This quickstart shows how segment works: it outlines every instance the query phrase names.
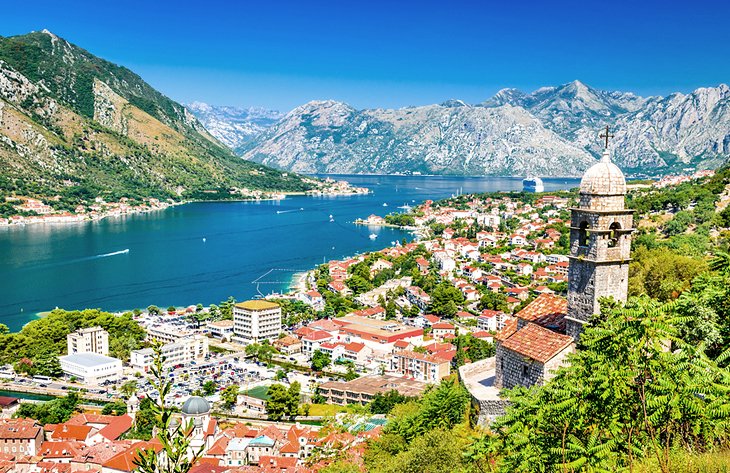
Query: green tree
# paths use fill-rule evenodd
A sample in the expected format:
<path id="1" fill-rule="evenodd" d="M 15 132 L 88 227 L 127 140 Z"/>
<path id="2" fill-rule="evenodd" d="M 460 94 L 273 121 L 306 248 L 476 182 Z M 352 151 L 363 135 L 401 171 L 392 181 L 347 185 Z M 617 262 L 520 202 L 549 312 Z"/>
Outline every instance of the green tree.
<path id="1" fill-rule="evenodd" d="M 236 301 L 231 295 L 227 300 L 220 303 L 219 307 L 220 311 L 220 318 L 224 320 L 233 320 L 233 307 L 236 303 Z"/>
<path id="2" fill-rule="evenodd" d="M 41 424 L 56 424 L 66 422 L 74 413 L 78 412 L 78 406 L 80 399 L 77 393 L 72 392 L 62 398 L 59 398 L 49 401 L 36 404 L 28 403 L 21 403 L 17 411 L 15 412 L 14 417 L 21 418 L 31 418 L 36 420 Z"/>
<path id="3" fill-rule="evenodd" d="M 393 389 L 384 393 L 377 393 L 369 405 L 370 412 L 374 414 L 387 414 L 398 404 L 402 404 L 409 401 L 414 400 L 414 398 L 408 397 L 400 394 L 397 390 Z"/>
<path id="4" fill-rule="evenodd" d="M 505 312 L 509 311 L 508 305 L 506 299 L 507 299 L 505 294 L 500 292 L 488 291 L 482 296 L 478 305 L 479 310 L 493 310 Z"/>
<path id="5" fill-rule="evenodd" d="M 111 403 L 108 403 L 103 407 L 102 412 L 103 415 L 113 415 L 117 416 L 124 415 L 127 411 L 127 404 L 123 401 L 116 401 Z"/>
<path id="6" fill-rule="evenodd" d="M 120 386 L 119 390 L 122 395 L 126 398 L 128 398 L 136 394 L 137 390 L 137 385 L 138 385 L 136 380 L 132 379 L 125 382 Z"/>
<path id="7" fill-rule="evenodd" d="M 252 356 L 258 360 L 264 363 L 271 363 L 274 355 L 278 353 L 278 351 L 274 346 L 270 344 L 268 340 L 264 340 L 261 344 L 256 343 L 252 344 L 246 346 L 245 351 L 247 356 Z"/>
<path id="8" fill-rule="evenodd" d="M 435 287 L 431 295 L 431 302 L 430 311 L 435 314 L 447 317 L 453 317 L 457 311 L 459 305 L 463 304 L 464 300 L 463 294 L 449 282 L 443 281 Z"/>
<path id="9" fill-rule="evenodd" d="M 240 387 L 234 384 L 229 386 L 225 388 L 221 391 L 221 400 L 223 401 L 225 409 L 232 409 L 235 405 L 236 407 Z"/>
<path id="10" fill-rule="evenodd" d="M 267 416 L 270 420 L 279 421 L 287 415 L 289 402 L 289 393 L 285 386 L 278 384 L 273 384 L 268 389 L 267 394 L 269 398 L 265 403 Z"/>
<path id="11" fill-rule="evenodd" d="M 299 382 L 296 381 L 292 383 L 287 391 L 286 410 L 286 414 L 289 418 L 293 420 L 297 416 L 299 412 L 300 402 L 300 395 L 301 387 Z"/>
<path id="12" fill-rule="evenodd" d="M 677 302 L 661 303 L 644 298 L 629 300 L 625 308 L 610 303 L 580 337 L 581 350 L 570 356 L 569 364 L 558 371 L 556 376 L 542 387 L 513 389 L 508 395 L 513 407 L 492 427 L 495 434 L 482 440 L 502 471 L 614 471 L 631 468 L 638 459 L 653 457 L 663 472 L 672 471 L 670 452 L 674 447 L 694 451 L 708 449 L 715 445 L 726 445 L 730 423 L 730 376 L 705 354 L 703 344 L 689 344 L 677 337 L 677 318 L 672 315 Z"/>
<path id="13" fill-rule="evenodd" d="M 206 396 L 209 396 L 215 393 L 217 389 L 217 385 L 215 381 L 211 380 L 207 380 L 203 385 L 202 387 L 203 391 Z"/>
<path id="14" fill-rule="evenodd" d="M 315 350 L 312 355 L 311 366 L 314 371 L 321 371 L 330 365 L 331 361 L 331 357 L 329 353 L 322 352 L 321 350 Z"/>

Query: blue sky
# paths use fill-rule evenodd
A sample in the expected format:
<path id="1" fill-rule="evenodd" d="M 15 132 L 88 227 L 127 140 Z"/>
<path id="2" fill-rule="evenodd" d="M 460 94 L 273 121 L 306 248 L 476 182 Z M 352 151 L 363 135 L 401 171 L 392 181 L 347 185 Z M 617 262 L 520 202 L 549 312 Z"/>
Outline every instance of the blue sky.
<path id="1" fill-rule="evenodd" d="M 105 2 L 6 0 L 1 3 L 0 35 L 8 36 L 46 28 L 97 55 L 130 68 L 171 98 L 184 102 L 200 100 L 215 104 L 264 107 L 287 110 L 313 99 L 339 99 L 358 107 L 396 107 L 436 103 L 455 97 L 475 104 L 504 87 L 517 87 L 527 91 L 578 79 L 596 88 L 626 90 L 645 95 L 660 95 L 730 82 L 730 2 L 697 0 L 692 2 L 654 1 L 447 1 L 280 1 L 158 0 Z"/>

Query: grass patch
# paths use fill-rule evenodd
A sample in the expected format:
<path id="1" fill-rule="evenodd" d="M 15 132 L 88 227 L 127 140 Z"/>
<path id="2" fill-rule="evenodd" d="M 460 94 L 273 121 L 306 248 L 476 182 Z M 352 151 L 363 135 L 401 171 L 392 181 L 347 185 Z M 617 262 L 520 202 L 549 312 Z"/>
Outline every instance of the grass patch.
<path id="1" fill-rule="evenodd" d="M 349 406 L 344 406 L 328 404 L 310 404 L 309 416 L 332 416 L 338 413 L 348 413 L 353 411 Z"/>
<path id="2" fill-rule="evenodd" d="M 673 473 L 726 473 L 730 472 L 730 451 L 726 450 L 721 451 L 693 454 L 682 451 L 678 451 L 670 453 L 670 471 Z M 633 471 L 636 473 L 653 473 L 661 470 L 655 458 L 649 458 L 634 467 Z"/>
<path id="3" fill-rule="evenodd" d="M 243 394 L 259 399 L 266 401 L 270 399 L 268 395 L 269 386 L 257 386 L 255 387 L 243 392 Z"/>

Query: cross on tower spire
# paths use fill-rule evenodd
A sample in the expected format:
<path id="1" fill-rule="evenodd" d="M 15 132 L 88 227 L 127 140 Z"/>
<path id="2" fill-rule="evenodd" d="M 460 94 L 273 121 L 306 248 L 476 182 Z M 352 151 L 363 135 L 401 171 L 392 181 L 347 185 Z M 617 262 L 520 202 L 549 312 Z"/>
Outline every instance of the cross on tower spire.
<path id="1" fill-rule="evenodd" d="M 610 134 L 610 129 L 608 125 L 606 125 L 605 132 L 599 135 L 600 138 L 604 138 L 605 140 L 605 149 L 608 149 L 608 142 L 609 138 L 611 138 L 615 137 L 615 134 Z"/>

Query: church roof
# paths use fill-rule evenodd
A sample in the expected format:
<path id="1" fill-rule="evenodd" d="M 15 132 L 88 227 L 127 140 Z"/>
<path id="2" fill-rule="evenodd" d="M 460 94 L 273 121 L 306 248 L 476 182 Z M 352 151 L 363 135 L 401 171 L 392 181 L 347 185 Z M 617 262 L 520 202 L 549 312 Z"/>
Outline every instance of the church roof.
<path id="1" fill-rule="evenodd" d="M 561 297 L 547 293 L 543 293 L 517 313 L 516 317 L 529 322 L 532 322 L 546 328 L 562 332 L 565 330 L 565 317 L 567 314 L 567 300 Z"/>
<path id="2" fill-rule="evenodd" d="M 181 410 L 183 414 L 193 415 L 202 414 L 210 412 L 210 406 L 208 402 L 203 398 L 198 396 L 192 396 L 187 399 L 183 405 Z"/>
<path id="3" fill-rule="evenodd" d="M 511 336 L 502 342 L 503 347 L 544 364 L 573 343 L 573 338 L 567 335 L 557 333 L 533 323 L 528 323 L 527 325 L 518 330 Z"/>
<path id="4" fill-rule="evenodd" d="M 580 194 L 601 195 L 625 195 L 627 190 L 625 178 L 621 170 L 615 164 L 611 162 L 607 151 L 605 151 L 601 160 L 588 169 L 581 180 L 580 189 Z"/>

